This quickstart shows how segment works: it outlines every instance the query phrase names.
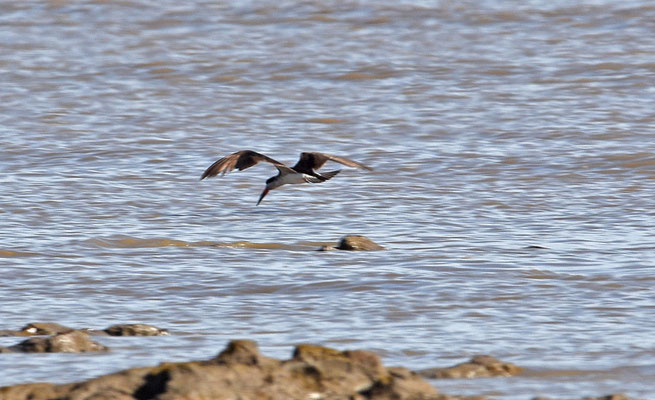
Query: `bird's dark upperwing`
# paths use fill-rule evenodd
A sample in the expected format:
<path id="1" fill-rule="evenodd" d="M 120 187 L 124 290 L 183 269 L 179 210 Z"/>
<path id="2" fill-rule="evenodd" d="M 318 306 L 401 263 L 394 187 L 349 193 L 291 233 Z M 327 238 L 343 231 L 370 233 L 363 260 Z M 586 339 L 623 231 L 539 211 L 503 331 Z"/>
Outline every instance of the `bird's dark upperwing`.
<path id="1" fill-rule="evenodd" d="M 278 167 L 285 167 L 285 165 L 269 157 L 251 150 L 242 150 L 229 155 L 218 160 L 205 170 L 201 177 L 201 180 L 207 177 L 214 177 L 220 173 L 223 175 L 235 169 L 242 170 L 246 169 L 255 165 L 262 161 L 270 163 Z"/>
<path id="2" fill-rule="evenodd" d="M 320 168 L 328 161 L 333 161 L 354 168 L 361 168 L 369 170 L 373 170 L 370 167 L 352 160 L 346 158 L 324 153 L 314 152 L 302 152 L 299 160 L 293 168 L 293 169 L 299 172 L 309 173 Z"/>

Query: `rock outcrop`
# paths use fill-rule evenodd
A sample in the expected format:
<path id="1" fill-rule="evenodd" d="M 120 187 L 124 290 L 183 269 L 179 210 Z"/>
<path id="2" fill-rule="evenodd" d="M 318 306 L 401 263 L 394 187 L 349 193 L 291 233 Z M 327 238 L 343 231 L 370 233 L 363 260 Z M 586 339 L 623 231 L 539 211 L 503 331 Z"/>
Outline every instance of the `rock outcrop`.
<path id="1" fill-rule="evenodd" d="M 0 388 L 0 400 L 235 400 L 493 400 L 485 396 L 460 396 L 440 394 L 421 375 L 439 378 L 464 378 L 514 375 L 521 370 L 515 365 L 501 362 L 490 356 L 476 356 L 469 362 L 450 367 L 428 370 L 418 373 L 402 367 L 385 367 L 376 354 L 360 350 L 341 351 L 321 346 L 305 344 L 296 346 L 291 359 L 279 360 L 267 357 L 260 353 L 255 342 L 248 340 L 233 340 L 214 358 L 202 361 L 163 363 L 156 367 L 134 368 L 76 383 L 58 385 L 46 383 L 24 384 Z M 33 337 L 20 344 L 24 349 L 70 349 L 70 342 L 90 340 L 84 331 L 70 331 L 47 337 Z M 601 397 L 586 397 L 580 400 L 630 400 L 626 395 L 615 394 Z M 555 400 L 536 396 L 533 400 Z M 60 342 L 46 344 L 47 338 Z"/>
<path id="2" fill-rule="evenodd" d="M 0 336 L 27 336 L 54 335 L 69 332 L 76 330 L 83 331 L 91 335 L 98 336 L 160 336 L 169 334 L 168 330 L 145 324 L 119 324 L 113 325 L 103 330 L 98 330 L 89 328 L 75 329 L 55 323 L 45 322 L 36 322 L 27 324 L 19 330 L 0 330 Z"/>
<path id="3" fill-rule="evenodd" d="M 454 366 L 445 368 L 432 368 L 419 371 L 422 376 L 431 379 L 449 379 L 466 378 L 495 377 L 499 376 L 504 377 L 519 375 L 521 368 L 511 363 L 503 362 L 489 355 L 478 355 L 473 357 L 470 361 L 458 364 Z"/>
<path id="4" fill-rule="evenodd" d="M 379 245 L 368 238 L 364 236 L 358 235 L 347 235 L 342 237 L 337 247 L 328 246 L 324 246 L 318 250 L 321 251 L 334 250 L 365 251 L 384 250 L 384 247 Z"/>
<path id="5" fill-rule="evenodd" d="M 33 337 L 25 340 L 13 346 L 6 348 L 10 352 L 37 353 L 42 353 L 63 352 L 70 353 L 100 351 L 107 351 L 108 348 L 92 340 L 88 334 L 82 331 L 73 330 L 47 337 Z"/>
<path id="6" fill-rule="evenodd" d="M 269 358 L 259 353 L 256 343 L 248 340 L 233 341 L 215 358 L 204 361 L 165 363 L 156 367 L 131 369 L 74 384 L 55 385 L 42 383 L 21 385 L 0 388 L 0 398 L 4 400 L 94 399 L 113 400 L 137 400 L 148 399 L 169 400 L 185 399 L 194 400 L 208 399 L 217 400 L 240 399 L 244 400 L 257 399 L 279 400 L 308 399 L 341 400 L 443 400 L 447 398 L 437 394 L 436 390 L 417 374 L 405 369 L 385 368 L 376 354 L 360 350 L 340 351 L 315 345 L 301 345 L 296 347 L 292 358 L 283 361 Z"/>
<path id="7" fill-rule="evenodd" d="M 55 323 L 42 323 L 36 322 L 38 323 L 30 323 L 26 325 L 19 330 L 0 330 L 0 336 L 23 336 L 46 335 L 53 335 L 66 332 L 69 332 L 75 329 Z"/>
<path id="8" fill-rule="evenodd" d="M 585 397 L 580 400 L 629 400 L 631 399 L 627 396 L 623 394 L 613 394 L 604 396 L 596 397 Z M 554 399 L 546 397 L 536 397 L 531 400 L 564 400 L 562 399 Z"/>
<path id="9" fill-rule="evenodd" d="M 118 325 L 113 325 L 105 329 L 104 332 L 111 336 L 161 336 L 169 334 L 168 330 L 159 328 L 151 325 L 141 324 L 116 324 Z"/>

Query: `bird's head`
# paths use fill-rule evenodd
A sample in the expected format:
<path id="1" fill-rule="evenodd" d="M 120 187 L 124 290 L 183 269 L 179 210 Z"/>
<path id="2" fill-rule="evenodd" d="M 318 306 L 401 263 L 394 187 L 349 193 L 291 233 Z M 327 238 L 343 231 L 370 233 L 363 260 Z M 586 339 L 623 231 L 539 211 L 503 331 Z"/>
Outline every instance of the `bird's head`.
<path id="1" fill-rule="evenodd" d="M 266 186 L 261 194 L 259 199 L 257 203 L 257 205 L 259 205 L 263 199 L 268 193 L 270 190 L 274 189 L 279 186 L 277 183 L 276 177 L 272 177 L 266 180 Z"/>

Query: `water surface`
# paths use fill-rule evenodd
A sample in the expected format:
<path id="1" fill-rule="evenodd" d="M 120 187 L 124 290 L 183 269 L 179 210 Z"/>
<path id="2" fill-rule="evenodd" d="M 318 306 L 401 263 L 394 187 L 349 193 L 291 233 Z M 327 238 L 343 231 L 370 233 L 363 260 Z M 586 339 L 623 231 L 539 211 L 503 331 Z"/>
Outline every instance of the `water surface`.
<path id="1" fill-rule="evenodd" d="M 311 342 L 343 349 L 361 348 L 378 352 L 387 363 L 416 369 L 457 364 L 476 354 L 490 354 L 526 368 L 526 374 L 517 378 L 433 382 L 442 392 L 525 400 L 537 395 L 568 398 L 622 392 L 637 398 L 653 398 L 655 374 L 654 227 L 655 127 L 655 8 L 648 1 L 513 1 L 241 2 L 231 3 L 130 0 L 121 2 L 1 1 L 0 26 L 0 269 L 0 329 L 16 329 L 33 321 L 52 321 L 74 327 L 104 328 L 115 323 L 143 322 L 170 329 L 172 336 L 153 338 L 97 338 L 113 350 L 107 355 L 2 355 L 0 385 L 40 381 L 71 382 L 134 366 L 212 357 L 232 338 L 254 338 L 267 356 L 288 357 L 294 343 Z M 375 167 L 372 172 L 347 169 L 326 184 L 276 190 L 255 206 L 265 179 L 276 172 L 268 165 L 201 182 L 200 173 L 217 158 L 244 148 L 260 151 L 280 161 L 294 163 L 300 151 L 324 151 L 345 156 Z M 313 251 L 345 234 L 363 234 L 387 247 L 387 251 L 359 253 Z M 18 338 L 0 338 L 0 345 L 13 345 Z"/>

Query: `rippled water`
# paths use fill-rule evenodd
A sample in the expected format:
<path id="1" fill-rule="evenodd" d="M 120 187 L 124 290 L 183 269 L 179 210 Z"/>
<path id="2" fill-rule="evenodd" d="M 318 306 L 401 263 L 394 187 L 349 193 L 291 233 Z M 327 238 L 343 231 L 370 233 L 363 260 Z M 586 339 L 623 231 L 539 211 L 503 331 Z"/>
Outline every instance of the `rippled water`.
<path id="1" fill-rule="evenodd" d="M 568 397 L 622 392 L 638 398 L 655 398 L 654 196 L 655 168 L 655 7 L 648 1 L 419 1 L 246 1 L 221 4 L 207 1 L 0 1 L 0 269 L 0 329 L 17 329 L 32 321 L 52 321 L 75 327 L 104 328 L 115 323 L 142 322 L 170 329 L 170 338 L 98 338 L 114 350 L 108 355 L 1 355 L 0 386 L 35 381 L 70 382 L 134 366 L 214 356 L 231 337 L 256 339 L 267 356 L 287 357 L 294 343 L 312 342 L 339 348 L 364 348 L 380 353 L 386 364 L 420 368 L 451 365 L 483 352 L 525 367 L 527 372 L 519 378 L 433 382 L 442 392 L 524 399 L 537 395 Z M 346 156 L 375 167 L 373 172 L 348 169 L 322 185 L 280 188 L 255 207 L 265 179 L 276 171 L 268 165 L 201 182 L 199 176 L 217 158 L 246 147 L 293 164 L 300 151 L 323 151 Z M 363 234 L 387 247 L 387 251 L 358 253 L 313 251 L 350 233 Z M 0 338 L 0 345 L 13 345 L 18 338 Z"/>

